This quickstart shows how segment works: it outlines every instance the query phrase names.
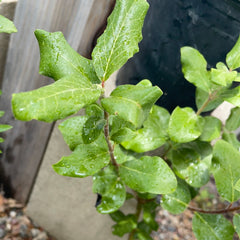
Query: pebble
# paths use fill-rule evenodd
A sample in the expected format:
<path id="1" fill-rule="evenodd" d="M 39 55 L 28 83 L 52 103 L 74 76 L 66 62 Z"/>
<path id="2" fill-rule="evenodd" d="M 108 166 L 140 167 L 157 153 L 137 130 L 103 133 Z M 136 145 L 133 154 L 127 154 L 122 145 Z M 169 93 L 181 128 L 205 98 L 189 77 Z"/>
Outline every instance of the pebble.
<path id="1" fill-rule="evenodd" d="M 31 231 L 31 235 L 34 239 L 36 237 L 40 234 L 40 230 L 36 228 L 32 228 Z"/>
<path id="2" fill-rule="evenodd" d="M 5 230 L 1 228 L 0 229 L 0 239 L 2 239 L 6 234 Z"/>

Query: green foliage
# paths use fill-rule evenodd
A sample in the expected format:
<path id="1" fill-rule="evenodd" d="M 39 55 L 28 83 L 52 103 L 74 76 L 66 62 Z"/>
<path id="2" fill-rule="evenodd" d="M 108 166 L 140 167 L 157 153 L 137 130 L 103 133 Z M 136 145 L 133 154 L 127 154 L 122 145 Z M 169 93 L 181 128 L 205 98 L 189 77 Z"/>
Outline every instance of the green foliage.
<path id="1" fill-rule="evenodd" d="M 147 0 L 117 0 L 113 11 L 109 18 L 106 30 L 98 40 L 92 54 L 92 61 L 81 56 L 69 46 L 62 33 L 49 33 L 43 30 L 35 30 L 40 49 L 40 73 L 56 80 L 50 85 L 28 92 L 13 94 L 12 101 L 13 113 L 18 120 L 28 121 L 33 119 L 50 122 L 69 117 L 58 125 L 65 141 L 72 152 L 69 156 L 62 157 L 60 161 L 52 166 L 59 175 L 82 178 L 92 176 L 93 180 L 93 192 L 101 195 L 101 200 L 97 207 L 98 212 L 104 214 L 109 213 L 115 223 L 112 229 L 113 234 L 121 237 L 129 232 L 129 240 L 138 239 L 149 240 L 151 232 L 157 230 L 158 226 L 155 220 L 156 209 L 160 206 L 174 214 L 178 214 L 188 208 L 196 212 L 193 221 L 193 230 L 197 240 L 225 240 L 232 239 L 234 232 L 232 224 L 221 215 L 229 209 L 220 210 L 217 215 L 199 213 L 201 210 L 190 207 L 190 202 L 198 193 L 198 189 L 208 183 L 212 173 L 220 196 L 231 204 L 240 199 L 240 144 L 234 132 L 239 126 L 240 87 L 232 87 L 233 82 L 240 81 L 239 74 L 234 70 L 240 66 L 240 39 L 226 57 L 227 65 L 221 62 L 216 64 L 216 68 L 207 69 L 207 61 L 196 49 L 188 46 L 181 49 L 182 70 L 185 78 L 196 87 L 196 98 L 197 112 L 188 107 L 176 107 L 171 114 L 165 109 L 154 104 L 161 97 L 162 91 L 145 78 L 136 85 L 119 85 L 107 98 L 104 93 L 105 81 L 131 57 L 138 51 L 138 44 L 142 37 L 141 31 L 148 6 Z M 200 116 L 204 112 L 213 110 L 225 100 L 235 105 L 224 127 L 219 119 L 211 116 Z M 118 209 L 129 199 L 136 200 L 136 213 L 126 215 Z M 236 230 L 239 234 L 239 216 L 235 215 L 233 221 Z M 71 116 L 81 109 L 85 110 L 84 116 Z M 0 130 L 6 130 L 8 126 L 2 126 Z M 150 155 L 148 151 L 157 150 Z M 161 196 L 161 203 L 156 203 Z"/>
<path id="2" fill-rule="evenodd" d="M 13 22 L 5 17 L 1 15 L 0 16 L 0 33 L 12 33 L 17 32 L 17 30 Z"/>

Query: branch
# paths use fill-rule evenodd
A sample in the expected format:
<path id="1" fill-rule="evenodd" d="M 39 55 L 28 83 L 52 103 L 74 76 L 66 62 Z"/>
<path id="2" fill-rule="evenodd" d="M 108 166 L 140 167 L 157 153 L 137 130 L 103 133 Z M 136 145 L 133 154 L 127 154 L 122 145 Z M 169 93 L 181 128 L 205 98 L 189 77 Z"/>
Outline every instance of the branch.
<path id="1" fill-rule="evenodd" d="M 230 207 L 224 208 L 226 209 L 212 210 L 205 210 L 198 208 L 197 208 L 190 206 L 187 207 L 188 209 L 194 212 L 197 212 L 209 214 L 221 214 L 231 212 L 240 210 L 240 206 L 235 207 L 231 207 L 231 204 Z"/>
<path id="2" fill-rule="evenodd" d="M 108 147 L 111 160 L 112 164 L 117 168 L 118 171 L 119 166 L 114 156 L 114 148 L 111 142 L 110 143 L 109 127 L 109 115 L 105 110 L 104 112 L 104 119 L 106 120 L 106 124 L 104 128 L 104 133 L 105 137 Z"/>

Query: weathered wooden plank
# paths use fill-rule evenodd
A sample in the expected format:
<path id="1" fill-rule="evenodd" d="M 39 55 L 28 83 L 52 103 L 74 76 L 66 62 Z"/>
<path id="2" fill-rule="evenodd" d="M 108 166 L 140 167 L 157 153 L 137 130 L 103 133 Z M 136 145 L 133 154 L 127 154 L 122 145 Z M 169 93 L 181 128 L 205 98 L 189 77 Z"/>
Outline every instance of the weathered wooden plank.
<path id="1" fill-rule="evenodd" d="M 7 60 L 3 82 L 3 94 L 0 104 L 0 109 L 6 111 L 5 117 L 0 120 L 5 123 L 11 124 L 14 128 L 5 134 L 5 143 L 1 146 L 4 152 L 2 156 L 0 168 L 0 181 L 5 183 L 5 190 L 9 195 L 13 196 L 18 200 L 24 203 L 27 201 L 33 183 L 47 144 L 52 128 L 51 124 L 36 122 L 38 121 L 24 122 L 17 121 L 12 117 L 10 102 L 12 93 L 35 89 L 52 81 L 38 74 L 39 56 L 38 46 L 33 33 L 34 29 L 41 28 L 50 31 L 54 31 L 58 30 L 62 31 L 71 44 L 75 49 L 79 49 L 80 40 L 84 38 L 88 42 L 90 37 L 82 33 L 88 28 L 86 24 L 93 6 L 93 3 L 103 5 L 110 1 L 104 0 L 68 0 L 66 5 L 66 0 L 44 0 L 38 1 L 26 0 L 22 0 L 18 2 L 15 15 L 15 23 L 18 29 L 18 33 L 11 36 Z"/>

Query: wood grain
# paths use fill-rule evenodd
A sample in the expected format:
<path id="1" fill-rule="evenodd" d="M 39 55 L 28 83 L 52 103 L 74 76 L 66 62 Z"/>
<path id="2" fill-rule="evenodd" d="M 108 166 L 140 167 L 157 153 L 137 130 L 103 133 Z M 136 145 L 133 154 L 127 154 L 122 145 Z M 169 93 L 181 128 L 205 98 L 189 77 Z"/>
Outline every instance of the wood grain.
<path id="1" fill-rule="evenodd" d="M 19 32 L 11 36 L 2 87 L 3 93 L 0 104 L 0 109 L 6 111 L 5 116 L 1 119 L 1 123 L 8 123 L 14 127 L 4 134 L 5 139 L 5 143 L 1 145 L 3 152 L 0 162 L 0 183 L 4 184 L 4 189 L 7 194 L 21 202 L 26 203 L 28 199 L 49 139 L 53 125 L 36 121 L 26 122 L 22 122 L 15 120 L 11 112 L 11 94 L 36 89 L 53 81 L 38 74 L 39 58 L 39 52 L 38 45 L 33 33 L 35 29 L 39 28 L 48 31 L 62 31 L 70 44 L 75 49 L 81 49 L 92 45 L 92 40 L 96 30 L 106 20 L 106 16 L 108 12 L 103 6 L 108 6 L 113 1 L 107 0 L 67 0 L 49 0 L 34 1 L 30 0 L 22 0 L 17 3 L 14 21 Z M 90 14 L 98 14 L 94 22 L 99 24 L 97 25 L 91 22 Z M 102 6 L 97 10 L 93 12 L 93 6 Z M 102 14 L 98 12 L 102 10 Z M 87 34 L 84 32 L 88 30 Z"/>

